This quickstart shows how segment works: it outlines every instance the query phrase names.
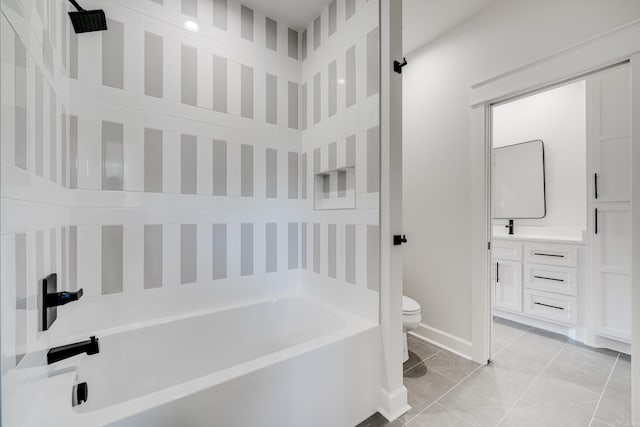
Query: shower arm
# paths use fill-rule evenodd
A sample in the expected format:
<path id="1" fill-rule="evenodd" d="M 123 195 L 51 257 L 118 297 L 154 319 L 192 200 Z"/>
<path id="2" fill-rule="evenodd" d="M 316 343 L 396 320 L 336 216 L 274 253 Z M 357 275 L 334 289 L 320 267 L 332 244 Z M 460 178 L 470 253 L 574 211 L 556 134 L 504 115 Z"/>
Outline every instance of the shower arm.
<path id="1" fill-rule="evenodd" d="M 69 0 L 70 3 L 79 11 L 84 11 L 84 9 L 75 1 L 77 0 Z"/>

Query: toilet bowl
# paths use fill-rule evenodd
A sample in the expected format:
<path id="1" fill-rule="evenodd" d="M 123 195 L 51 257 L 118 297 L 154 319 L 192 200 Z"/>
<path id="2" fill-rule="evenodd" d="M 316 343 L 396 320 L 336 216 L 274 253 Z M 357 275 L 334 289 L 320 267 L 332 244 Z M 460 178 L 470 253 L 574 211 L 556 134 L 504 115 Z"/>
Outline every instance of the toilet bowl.
<path id="1" fill-rule="evenodd" d="M 406 296 L 403 296 L 403 362 L 407 361 L 409 357 L 408 353 L 407 332 L 416 328 L 421 323 L 421 307 L 418 302 Z"/>

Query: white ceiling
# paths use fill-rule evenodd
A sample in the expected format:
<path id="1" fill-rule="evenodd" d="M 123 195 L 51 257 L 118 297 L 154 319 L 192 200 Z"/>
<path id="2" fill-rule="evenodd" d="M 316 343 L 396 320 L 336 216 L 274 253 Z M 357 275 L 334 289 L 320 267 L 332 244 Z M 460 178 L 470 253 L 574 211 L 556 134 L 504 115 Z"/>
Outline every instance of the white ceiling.
<path id="1" fill-rule="evenodd" d="M 404 52 L 409 53 L 435 39 L 471 17 L 496 0 L 403 0 L 403 36 Z"/>
<path id="2" fill-rule="evenodd" d="M 242 0 L 242 4 L 262 13 L 271 18 L 285 23 L 289 26 L 299 29 L 303 29 L 315 19 L 329 4 L 330 0 L 294 0 Z"/>

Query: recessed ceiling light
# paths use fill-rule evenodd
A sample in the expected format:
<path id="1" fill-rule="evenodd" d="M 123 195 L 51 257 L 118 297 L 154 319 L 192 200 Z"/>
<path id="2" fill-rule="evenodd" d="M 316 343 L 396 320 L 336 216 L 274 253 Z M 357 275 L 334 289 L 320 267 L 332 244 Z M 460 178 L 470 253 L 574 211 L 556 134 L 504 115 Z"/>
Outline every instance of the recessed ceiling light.
<path id="1" fill-rule="evenodd" d="M 192 32 L 197 32 L 199 31 L 199 27 L 197 23 L 193 21 L 189 20 L 186 20 L 184 24 L 184 28 Z"/>
<path id="2" fill-rule="evenodd" d="M 346 80 L 344 79 L 339 79 L 338 78 L 337 83 L 342 85 L 346 83 Z"/>

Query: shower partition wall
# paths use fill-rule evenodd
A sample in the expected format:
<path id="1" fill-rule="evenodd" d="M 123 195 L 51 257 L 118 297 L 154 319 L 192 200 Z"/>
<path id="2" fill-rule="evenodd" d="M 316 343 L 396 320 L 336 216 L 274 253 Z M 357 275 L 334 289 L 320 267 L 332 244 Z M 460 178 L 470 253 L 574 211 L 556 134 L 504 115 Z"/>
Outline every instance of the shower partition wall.
<path id="1" fill-rule="evenodd" d="M 337 0 L 297 13 L 249 0 L 245 4 L 231 0 L 85 0 L 82 7 L 106 11 L 108 31 L 75 35 L 67 14 L 73 7 L 59 0 L 1 0 L 1 199 L 2 420 L 17 419 L 38 401 L 25 397 L 37 392 L 37 386 L 25 387 L 25 372 L 35 379 L 48 375 L 43 363 L 45 350 L 93 329 L 109 330 L 190 310 L 286 296 L 302 292 L 339 306 L 377 324 L 379 320 L 380 262 L 380 3 L 372 0 Z M 40 331 L 41 279 L 57 272 L 58 290 L 85 291 L 81 300 L 58 310 L 58 321 L 48 333 Z M 349 199 L 349 209 L 316 209 L 317 197 L 328 199 L 325 207 L 336 207 Z M 199 306 L 184 302 L 187 298 L 199 299 Z M 160 303 L 165 297 L 185 304 Z M 378 344 L 371 352 L 382 355 Z"/>

